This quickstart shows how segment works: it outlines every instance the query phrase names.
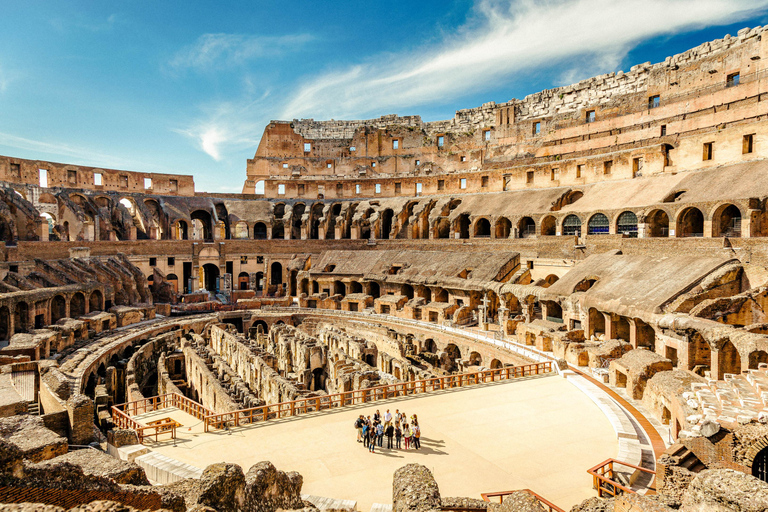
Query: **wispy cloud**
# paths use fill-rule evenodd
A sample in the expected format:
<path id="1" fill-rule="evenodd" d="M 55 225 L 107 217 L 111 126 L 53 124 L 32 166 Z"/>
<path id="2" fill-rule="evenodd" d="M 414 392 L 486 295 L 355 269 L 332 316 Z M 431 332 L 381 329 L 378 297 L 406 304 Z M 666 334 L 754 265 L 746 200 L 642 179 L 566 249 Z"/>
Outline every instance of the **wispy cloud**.
<path id="1" fill-rule="evenodd" d="M 215 34 L 205 34 L 199 37 L 195 43 L 179 51 L 171 60 L 169 64 L 172 69 L 194 69 L 200 71 L 223 68 L 243 64 L 253 59 L 271 57 L 300 49 L 313 39 L 310 35 L 302 34 L 279 36 L 267 36 L 236 34 L 217 33 Z"/>
<path id="2" fill-rule="evenodd" d="M 586 0 L 522 1 L 481 0 L 475 5 L 474 16 L 452 36 L 435 46 L 393 55 L 375 57 L 342 69 L 335 69 L 305 81 L 286 104 L 280 117 L 344 118 L 383 112 L 392 109 L 430 104 L 467 93 L 488 90 L 495 81 L 512 78 L 515 73 L 544 68 L 556 69 L 562 77 L 579 77 L 586 61 L 593 72 L 606 72 L 616 66 L 632 47 L 649 38 L 714 25 L 733 23 L 754 15 L 768 6 L 767 0 L 680 0 L 673 2 L 665 0 Z"/>
<path id="3" fill-rule="evenodd" d="M 71 19 L 55 18 L 49 20 L 50 25 L 59 32 L 66 32 L 75 29 L 88 31 L 94 33 L 107 32 L 112 30 L 118 20 L 118 15 L 114 13 L 105 18 L 95 18 L 83 13 L 81 13 Z"/>
<path id="4" fill-rule="evenodd" d="M 190 139 L 201 150 L 217 161 L 223 161 L 226 152 L 252 148 L 258 144 L 259 138 L 265 125 L 270 120 L 264 115 L 268 110 L 270 95 L 269 91 L 265 91 L 255 99 L 219 103 L 204 107 L 201 116 L 187 127 L 172 130 Z"/>

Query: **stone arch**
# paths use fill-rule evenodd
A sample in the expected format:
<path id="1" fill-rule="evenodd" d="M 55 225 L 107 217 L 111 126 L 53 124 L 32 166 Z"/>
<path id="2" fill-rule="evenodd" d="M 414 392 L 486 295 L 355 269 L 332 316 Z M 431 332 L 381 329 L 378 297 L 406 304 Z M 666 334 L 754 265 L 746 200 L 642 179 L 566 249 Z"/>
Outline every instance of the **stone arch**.
<path id="1" fill-rule="evenodd" d="M 234 225 L 235 239 L 249 239 L 249 228 L 247 222 L 243 221 L 239 221 Z"/>
<path id="2" fill-rule="evenodd" d="M 85 298 L 82 292 L 76 292 L 72 297 L 70 301 L 70 318 L 76 318 L 82 316 L 86 314 L 86 309 L 85 305 L 86 303 Z"/>
<path id="3" fill-rule="evenodd" d="M 475 220 L 474 227 L 474 237 L 490 237 L 491 233 L 491 225 L 489 220 L 485 217 L 481 217 Z"/>
<path id="4" fill-rule="evenodd" d="M 15 305 L 14 312 L 14 331 L 24 333 L 29 329 L 29 305 L 25 302 L 19 302 Z"/>
<path id="5" fill-rule="evenodd" d="M 409 299 L 413 299 L 414 295 L 414 287 L 409 284 L 403 284 L 401 289 L 402 295 L 406 296 Z"/>
<path id="6" fill-rule="evenodd" d="M 186 240 L 189 238 L 188 227 L 188 223 L 184 220 L 178 220 L 175 225 L 176 229 L 176 240 Z"/>
<path id="7" fill-rule="evenodd" d="M 370 281 L 368 285 L 368 294 L 374 298 L 376 298 L 380 297 L 380 288 L 379 283 L 378 283 L 374 281 Z"/>
<path id="8" fill-rule="evenodd" d="M 457 217 L 454 223 L 454 232 L 458 234 L 458 238 L 463 239 L 469 239 L 469 227 L 470 225 L 469 214 L 462 214 Z"/>
<path id="9" fill-rule="evenodd" d="M 177 293 L 178 291 L 178 278 L 176 274 L 171 273 L 166 276 L 166 281 L 170 283 L 173 288 L 174 292 Z"/>
<path id="10" fill-rule="evenodd" d="M 89 312 L 98 311 L 103 311 L 103 293 L 99 290 L 93 290 L 89 298 Z"/>
<path id="11" fill-rule="evenodd" d="M 311 210 L 309 230 L 309 239 L 320 239 L 320 225 L 324 207 L 323 203 L 316 203 L 312 205 Z"/>
<path id="12" fill-rule="evenodd" d="M 534 220 L 531 217 L 525 216 L 519 220 L 518 225 L 518 234 L 519 238 L 527 238 L 531 236 L 535 236 L 536 232 L 536 225 Z"/>
<path id="13" fill-rule="evenodd" d="M 380 229 L 380 239 L 389 239 L 392 228 L 392 220 L 394 215 L 394 211 L 390 208 L 386 208 L 381 214 Z"/>
<path id="14" fill-rule="evenodd" d="M 482 365 L 482 357 L 479 352 L 473 351 L 472 351 L 469 356 L 469 365 L 472 366 L 478 366 Z"/>
<path id="15" fill-rule="evenodd" d="M 293 206 L 291 218 L 292 219 L 291 226 L 291 239 L 301 239 L 302 217 L 306 209 L 306 204 L 299 202 L 301 203 L 297 203 Z"/>
<path id="16" fill-rule="evenodd" d="M 431 338 L 427 338 L 423 343 L 423 352 L 433 353 L 433 354 L 437 353 L 438 349 L 437 345 L 434 340 L 434 339 Z"/>
<path id="17" fill-rule="evenodd" d="M 604 316 L 601 312 L 594 308 L 590 308 L 588 313 L 589 317 L 589 337 L 596 336 L 601 334 L 605 334 L 605 320 Z"/>
<path id="18" fill-rule="evenodd" d="M 762 362 L 768 364 L 768 352 L 762 350 L 752 351 L 749 355 L 748 364 L 748 369 L 757 369 Z"/>
<path id="19" fill-rule="evenodd" d="M 283 271 L 282 266 L 280 262 L 273 262 L 270 267 L 270 285 L 279 285 L 283 283 Z"/>
<path id="20" fill-rule="evenodd" d="M 704 232 L 704 217 L 702 211 L 695 207 L 687 207 L 679 212 L 676 223 L 676 233 L 677 237 L 702 237 Z"/>
<path id="21" fill-rule="evenodd" d="M 446 239 L 450 238 L 450 220 L 446 217 L 439 217 L 435 222 L 435 230 L 436 238 L 441 239 Z M 497 228 L 497 238 L 498 236 L 498 226 Z"/>
<path id="22" fill-rule="evenodd" d="M 265 223 L 261 222 L 256 222 L 253 227 L 253 238 L 258 240 L 262 240 L 267 239 L 267 227 Z"/>
<path id="23" fill-rule="evenodd" d="M 712 221 L 712 237 L 728 237 L 732 238 L 741 236 L 742 213 L 738 207 L 729 203 L 718 206 L 711 215 Z"/>
<path id="24" fill-rule="evenodd" d="M 363 293 L 363 288 L 362 286 L 359 282 L 355 281 L 351 281 L 349 284 L 349 293 L 354 294 L 358 294 Z"/>
<path id="25" fill-rule="evenodd" d="M 598 212 L 591 216 L 587 224 L 587 235 L 596 235 L 609 234 L 610 230 L 610 222 L 608 218 L 605 214 Z"/>
<path id="26" fill-rule="evenodd" d="M 570 236 L 581 236 L 581 231 L 582 221 L 578 216 L 574 214 L 570 214 L 563 219 L 561 231 L 563 235 Z"/>
<path id="27" fill-rule="evenodd" d="M 499 217 L 495 224 L 495 238 L 502 239 L 509 238 L 511 231 L 511 222 L 508 218 L 504 217 Z"/>
<path id="28" fill-rule="evenodd" d="M 208 263 L 203 265 L 204 285 L 205 289 L 211 292 L 215 293 L 218 291 L 217 280 L 219 276 L 220 272 L 219 266 L 212 263 Z"/>
<path id="29" fill-rule="evenodd" d="M 247 290 L 249 289 L 250 281 L 250 277 L 248 273 L 246 272 L 240 272 L 238 276 L 238 289 L 241 290 Z"/>
<path id="30" fill-rule="evenodd" d="M 735 374 L 741 374 L 741 358 L 739 352 L 731 341 L 727 340 L 723 345 L 718 352 L 718 366 L 720 378 L 722 378 L 726 373 Z"/>
<path id="31" fill-rule="evenodd" d="M 263 291 L 264 281 L 264 275 L 262 271 L 260 271 L 256 273 L 256 291 L 259 292 Z"/>
<path id="32" fill-rule="evenodd" d="M 502 362 L 498 359 L 494 359 L 496 358 L 492 359 L 490 366 L 491 369 L 499 369 L 503 367 L 503 366 Z"/>
<path id="33" fill-rule="evenodd" d="M 54 324 L 59 320 L 67 317 L 66 306 L 66 302 L 65 298 L 61 295 L 57 295 L 52 298 L 51 303 L 51 323 Z"/>
<path id="34" fill-rule="evenodd" d="M 551 215 L 547 215 L 542 219 L 540 228 L 542 236 L 555 236 L 557 231 L 557 221 L 555 217 Z"/>
<path id="35" fill-rule="evenodd" d="M 563 207 L 574 203 L 584 196 L 583 192 L 579 190 L 569 190 L 557 199 L 553 205 L 550 210 L 553 211 L 560 211 Z"/>
<path id="36" fill-rule="evenodd" d="M 664 209 L 656 209 L 647 214 L 645 219 L 646 229 L 646 237 L 669 237 L 669 215 Z"/>
<path id="37" fill-rule="evenodd" d="M 213 241 L 213 223 L 211 213 L 205 210 L 194 210 L 190 216 L 193 221 L 198 221 L 197 227 L 201 230 L 201 239 L 208 241 Z"/>
<path id="38" fill-rule="evenodd" d="M 342 297 L 346 295 L 346 287 L 344 283 L 342 281 L 336 280 L 333 284 L 333 294 L 336 295 L 341 295 Z"/>
<path id="39" fill-rule="evenodd" d="M 437 287 L 434 291 L 433 296 L 433 302 L 448 303 L 448 293 L 445 289 L 441 287 Z"/>
<path id="40" fill-rule="evenodd" d="M 624 211 L 617 216 L 616 225 L 616 233 L 624 235 L 628 237 L 636 238 L 638 233 L 638 219 L 636 214 L 631 211 Z"/>
<path id="41" fill-rule="evenodd" d="M 550 275 L 546 276 L 541 285 L 542 287 L 547 288 L 559 280 L 558 276 L 554 274 L 548 274 Z"/>

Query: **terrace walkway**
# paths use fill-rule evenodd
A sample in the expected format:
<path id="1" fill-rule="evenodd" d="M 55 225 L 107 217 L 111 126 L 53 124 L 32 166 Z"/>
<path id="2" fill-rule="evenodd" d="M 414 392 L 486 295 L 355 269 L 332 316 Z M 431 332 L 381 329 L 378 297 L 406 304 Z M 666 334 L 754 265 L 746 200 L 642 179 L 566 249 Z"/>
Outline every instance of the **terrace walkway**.
<path id="1" fill-rule="evenodd" d="M 300 472 L 304 479 L 303 493 L 357 501 L 359 510 L 369 510 L 373 503 L 391 503 L 392 475 L 396 469 L 410 462 L 422 463 L 432 470 L 444 496 L 467 496 L 479 498 L 481 493 L 493 490 L 531 488 L 566 510 L 594 494 L 591 477 L 585 470 L 597 461 L 617 456 L 618 444 L 612 426 L 594 402 L 566 380 L 554 374 L 446 390 L 262 422 L 230 430 L 216 430 L 206 433 L 200 420 L 176 409 L 169 408 L 132 417 L 142 423 L 169 417 L 183 424 L 177 430 L 175 446 L 169 435 L 144 442 L 154 451 L 200 468 L 221 461 L 237 463 L 246 471 L 257 462 L 269 459 L 279 470 Z M 357 442 L 353 423 L 358 414 L 373 414 L 377 408 L 383 413 L 388 408 L 418 414 L 422 431 L 422 451 L 384 450 L 371 454 Z"/>

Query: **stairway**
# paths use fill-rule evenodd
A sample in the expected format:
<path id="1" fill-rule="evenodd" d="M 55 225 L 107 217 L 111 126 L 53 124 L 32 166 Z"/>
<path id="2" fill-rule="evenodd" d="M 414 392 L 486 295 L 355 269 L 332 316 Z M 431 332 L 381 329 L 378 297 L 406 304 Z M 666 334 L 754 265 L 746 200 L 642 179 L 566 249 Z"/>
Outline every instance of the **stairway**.
<path id="1" fill-rule="evenodd" d="M 28 402 L 28 414 L 36 416 L 40 416 L 41 414 L 40 406 L 38 402 Z"/>

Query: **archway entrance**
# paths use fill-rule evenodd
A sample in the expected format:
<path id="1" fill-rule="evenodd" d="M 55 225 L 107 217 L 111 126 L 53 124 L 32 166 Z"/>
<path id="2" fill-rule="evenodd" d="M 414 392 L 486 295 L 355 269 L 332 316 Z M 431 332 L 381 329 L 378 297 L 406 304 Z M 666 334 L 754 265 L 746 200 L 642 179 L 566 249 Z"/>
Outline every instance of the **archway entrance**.
<path id="1" fill-rule="evenodd" d="M 752 475 L 757 478 L 764 482 L 768 482 L 768 448 L 764 448 L 756 455 L 752 465 Z"/>
<path id="2" fill-rule="evenodd" d="M 204 281 L 205 289 L 216 294 L 217 290 L 217 279 L 219 276 L 219 268 L 217 265 L 210 263 L 203 265 L 204 277 Z"/>

